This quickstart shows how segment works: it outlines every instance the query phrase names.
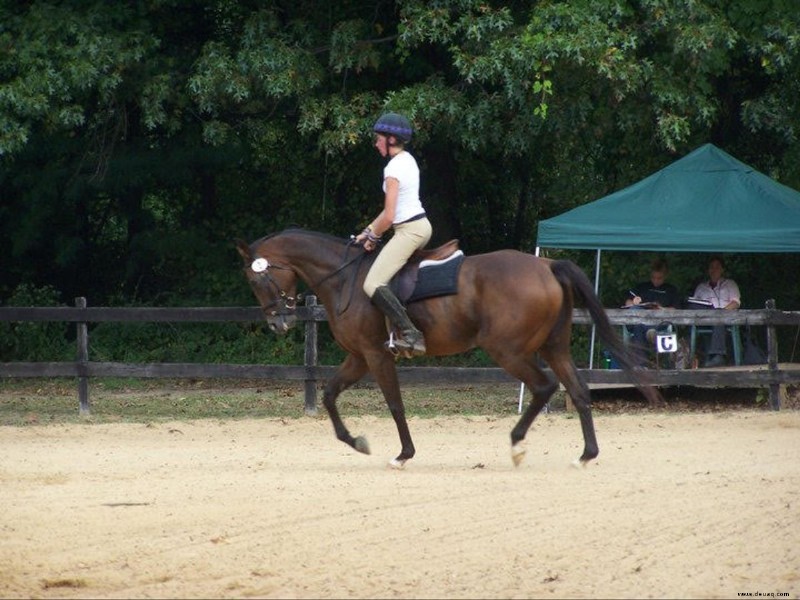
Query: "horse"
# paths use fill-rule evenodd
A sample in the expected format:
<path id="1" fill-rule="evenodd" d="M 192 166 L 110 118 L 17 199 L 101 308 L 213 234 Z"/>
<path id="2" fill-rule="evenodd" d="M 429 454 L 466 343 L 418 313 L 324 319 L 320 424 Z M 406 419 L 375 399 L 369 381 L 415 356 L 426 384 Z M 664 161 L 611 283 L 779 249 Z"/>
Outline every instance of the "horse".
<path id="1" fill-rule="evenodd" d="M 532 399 L 511 432 L 512 460 L 518 466 L 526 453 L 522 443 L 534 420 L 562 382 L 578 413 L 584 441 L 583 453 L 573 464 L 585 465 L 599 454 L 592 414 L 590 392 L 576 368 L 570 353 L 573 308 L 576 298 L 584 304 L 592 318 L 599 337 L 651 404 L 659 403 L 660 395 L 647 381 L 609 321 L 585 273 L 572 261 L 541 258 L 519 251 L 507 249 L 464 257 L 457 278 L 457 292 L 408 303 L 408 315 L 425 336 L 428 356 L 454 355 L 480 346 L 498 365 L 529 388 Z M 332 335 L 348 354 L 324 388 L 323 402 L 337 438 L 363 454 L 371 453 L 365 436 L 352 436 L 338 412 L 337 397 L 369 372 L 380 388 L 395 423 L 401 443 L 400 453 L 388 463 L 392 468 L 402 468 L 416 453 L 407 422 L 396 369 L 396 357 L 386 348 L 387 328 L 385 317 L 362 290 L 362 283 L 375 255 L 350 241 L 324 233 L 292 228 L 247 243 L 238 238 L 234 243 L 245 264 L 243 269 L 270 327 L 276 334 L 285 334 L 296 323 L 297 287 L 302 280 L 324 305 Z M 541 367 L 539 358 L 548 364 L 553 376 Z"/>

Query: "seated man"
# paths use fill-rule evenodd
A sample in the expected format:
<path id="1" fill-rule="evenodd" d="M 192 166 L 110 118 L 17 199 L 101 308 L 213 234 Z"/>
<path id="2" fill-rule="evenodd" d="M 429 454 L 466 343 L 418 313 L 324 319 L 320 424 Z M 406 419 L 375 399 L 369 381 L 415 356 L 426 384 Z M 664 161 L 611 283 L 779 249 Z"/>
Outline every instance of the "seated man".
<path id="1" fill-rule="evenodd" d="M 734 280 L 723 277 L 725 265 L 722 258 L 718 256 L 712 256 L 708 263 L 708 280 L 697 285 L 694 294 L 695 298 L 711 302 L 715 309 L 735 310 L 741 306 L 739 287 Z M 714 325 L 711 337 L 706 347 L 706 358 L 704 366 L 709 367 L 720 366 L 726 364 L 727 345 L 725 325 Z"/>
<path id="2" fill-rule="evenodd" d="M 637 308 L 650 308 L 654 309 L 667 308 L 677 308 L 680 303 L 680 297 L 677 288 L 666 281 L 668 273 L 668 263 L 663 259 L 655 259 L 651 266 L 650 280 L 638 283 L 629 292 L 624 304 L 626 307 Z M 628 328 L 632 335 L 632 339 L 637 350 L 640 365 L 644 365 L 646 361 L 645 348 L 653 346 L 656 333 L 656 325 L 637 324 Z"/>

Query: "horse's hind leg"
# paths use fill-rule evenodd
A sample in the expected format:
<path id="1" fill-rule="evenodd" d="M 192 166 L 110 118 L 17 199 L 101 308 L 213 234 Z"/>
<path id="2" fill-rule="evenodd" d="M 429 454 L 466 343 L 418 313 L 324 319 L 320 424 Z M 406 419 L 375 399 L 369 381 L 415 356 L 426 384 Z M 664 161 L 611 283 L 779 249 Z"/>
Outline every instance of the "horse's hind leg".
<path id="1" fill-rule="evenodd" d="M 536 365 L 531 362 L 529 371 L 526 377 L 517 376 L 531 391 L 532 399 L 511 432 L 512 456 L 515 467 L 521 463 L 525 455 L 525 450 L 522 443 L 535 419 L 552 396 L 557 387 L 557 382 L 546 374 Z"/>
<path id="2" fill-rule="evenodd" d="M 336 402 L 339 394 L 362 378 L 367 371 L 366 361 L 353 355 L 348 355 L 335 374 L 327 383 L 324 390 L 323 403 L 330 417 L 337 439 L 349 445 L 358 451 L 366 454 L 370 454 L 369 446 L 365 438 L 361 436 L 353 438 L 344 424 L 340 416 Z"/>
<path id="3" fill-rule="evenodd" d="M 490 353 L 495 361 L 509 373 L 524 383 L 532 393 L 532 399 L 521 417 L 511 431 L 512 457 L 515 467 L 521 463 L 525 454 L 525 450 L 521 444 L 535 419 L 549 400 L 557 387 L 557 382 L 539 367 L 535 356 L 526 357 L 504 353 Z"/>
<path id="4" fill-rule="evenodd" d="M 576 462 L 584 465 L 598 456 L 599 452 L 593 420 L 589 388 L 580 376 L 570 356 L 564 357 L 551 357 L 547 360 L 555 374 L 563 384 L 567 394 L 569 394 L 578 413 L 580 421 L 585 445 L 583 453 Z"/>

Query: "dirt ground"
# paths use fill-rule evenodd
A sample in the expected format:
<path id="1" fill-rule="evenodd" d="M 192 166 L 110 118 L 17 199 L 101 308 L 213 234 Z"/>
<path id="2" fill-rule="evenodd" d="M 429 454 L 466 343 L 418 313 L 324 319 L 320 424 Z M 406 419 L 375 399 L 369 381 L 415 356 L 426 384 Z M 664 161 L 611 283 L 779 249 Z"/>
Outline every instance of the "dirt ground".
<path id="1" fill-rule="evenodd" d="M 349 419 L 351 432 L 367 436 L 373 455 L 359 455 L 335 439 L 326 418 L 179 421 L 154 424 L 75 424 L 0 428 L 0 596 L 19 598 L 345 598 L 736 598 L 745 595 L 799 598 L 800 586 L 800 411 L 751 409 L 704 413 L 596 414 L 601 457 L 586 469 L 569 466 L 583 448 L 578 419 L 565 412 L 542 415 L 527 438 L 527 459 L 515 469 L 510 458 L 509 433 L 516 417 L 453 417 L 410 420 L 418 455 L 400 472 L 386 467 L 400 448 L 393 422 L 384 416 Z"/>

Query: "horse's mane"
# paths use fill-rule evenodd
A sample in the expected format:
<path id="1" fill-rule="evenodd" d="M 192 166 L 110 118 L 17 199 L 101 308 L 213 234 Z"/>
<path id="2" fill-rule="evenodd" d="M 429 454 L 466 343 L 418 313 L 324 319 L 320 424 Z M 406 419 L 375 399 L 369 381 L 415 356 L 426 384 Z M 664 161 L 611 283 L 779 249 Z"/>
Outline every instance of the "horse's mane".
<path id="1" fill-rule="evenodd" d="M 349 240 L 326 233 L 296 227 L 292 227 L 284 230 L 267 235 L 253 242 L 251 245 L 254 246 L 258 245 L 274 237 L 281 235 L 293 233 L 300 234 L 305 236 L 317 238 L 333 243 L 337 243 L 343 245 L 349 244 Z"/>

